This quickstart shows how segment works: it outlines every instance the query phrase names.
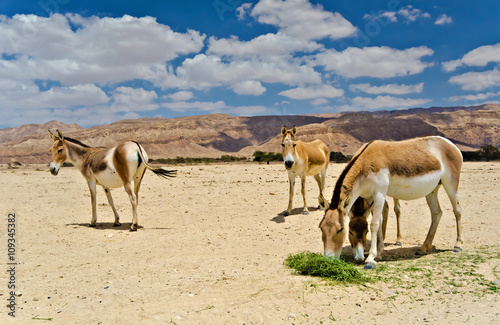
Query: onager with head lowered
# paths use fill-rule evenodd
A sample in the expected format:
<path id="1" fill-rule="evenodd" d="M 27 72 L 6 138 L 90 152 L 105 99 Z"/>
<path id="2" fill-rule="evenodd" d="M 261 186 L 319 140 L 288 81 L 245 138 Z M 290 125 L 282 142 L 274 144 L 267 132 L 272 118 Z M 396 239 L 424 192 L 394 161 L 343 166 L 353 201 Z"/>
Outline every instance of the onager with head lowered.
<path id="1" fill-rule="evenodd" d="M 349 214 L 349 228 L 348 235 L 349 241 L 353 250 L 354 261 L 361 264 L 364 260 L 364 252 L 367 242 L 368 224 L 367 219 L 371 211 L 372 213 L 373 202 L 369 202 L 361 197 L 359 197 L 354 204 Z M 376 245 L 382 245 L 383 243 L 381 239 L 385 240 L 386 236 L 387 223 L 389 211 L 389 206 L 386 199 L 382 213 L 382 237 L 378 236 L 379 241 Z M 397 226 L 397 236 L 396 245 L 402 246 L 401 238 L 402 239 L 400 228 L 400 204 L 398 199 L 394 199 L 394 210 L 396 214 Z"/>
<path id="2" fill-rule="evenodd" d="M 369 254 L 365 261 L 365 268 L 374 268 L 376 264 L 375 259 L 383 250 L 383 242 L 379 226 L 386 195 L 397 199 L 410 200 L 420 198 L 425 196 L 431 212 L 431 225 L 426 238 L 417 254 L 425 254 L 431 247 L 442 213 L 438 200 L 438 190 L 442 184 L 451 202 L 456 219 L 457 229 L 457 238 L 454 251 L 460 253 L 462 244 L 461 210 L 459 204 L 457 194 L 462 163 L 462 155 L 458 148 L 447 139 L 437 136 L 431 136 L 396 142 L 375 140 L 363 146 L 347 165 L 337 181 L 331 201 L 320 224 L 324 246 L 324 255 L 339 258 L 344 238 L 344 218 L 350 211 L 359 196 L 373 202 L 370 230 L 374 239 L 378 233 L 379 240 L 372 239 Z"/>
<path id="3" fill-rule="evenodd" d="M 323 192 L 325 184 L 326 173 L 329 161 L 330 152 L 326 144 L 320 140 L 316 140 L 305 142 L 295 139 L 297 129 L 295 125 L 291 130 L 287 130 L 286 125 L 281 128 L 282 138 L 282 151 L 285 167 L 288 172 L 290 188 L 289 189 L 289 203 L 285 215 L 291 214 L 293 201 L 295 179 L 298 175 L 301 179 L 301 191 L 303 198 L 304 205 L 303 214 L 308 214 L 309 212 L 306 201 L 305 184 L 306 176 L 313 176 L 317 182 L 319 187 L 319 202 L 326 202 L 323 196 Z"/>
<path id="4" fill-rule="evenodd" d="M 166 178 L 175 176 L 176 171 L 153 167 L 148 164 L 148 156 L 144 149 L 136 142 L 132 141 L 124 142 L 112 148 L 91 147 L 71 138 L 64 137 L 58 129 L 56 136 L 49 131 L 54 142 L 51 149 L 52 159 L 50 166 L 50 171 L 53 175 L 57 175 L 62 164 L 66 161 L 71 161 L 87 181 L 91 193 L 92 215 L 90 226 L 95 227 L 97 219 L 96 200 L 96 185 L 102 185 L 115 217 L 114 226 L 120 226 L 119 215 L 114 205 L 110 189 L 123 186 L 129 197 L 132 207 L 133 218 L 129 231 L 136 231 L 138 224 L 137 207 L 139 190 L 146 168 L 152 171 L 158 176 Z M 135 186 L 132 190 L 132 180 Z"/>

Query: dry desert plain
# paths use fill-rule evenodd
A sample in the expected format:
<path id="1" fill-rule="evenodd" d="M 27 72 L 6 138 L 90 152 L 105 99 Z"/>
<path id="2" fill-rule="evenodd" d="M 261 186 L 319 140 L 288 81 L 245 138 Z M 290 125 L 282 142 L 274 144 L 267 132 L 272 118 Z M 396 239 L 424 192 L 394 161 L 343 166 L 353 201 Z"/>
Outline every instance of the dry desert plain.
<path id="1" fill-rule="evenodd" d="M 333 284 L 317 278 L 298 275 L 282 264 L 289 254 L 304 251 L 322 252 L 321 234 L 318 226 L 324 212 L 312 208 L 309 215 L 300 215 L 302 204 L 300 186 L 296 186 L 293 215 L 282 216 L 288 200 L 287 174 L 282 164 L 258 164 L 254 163 L 169 166 L 178 170 L 178 176 L 171 180 L 160 179 L 150 172 L 146 173 L 140 193 L 139 208 L 140 229 L 136 232 L 128 232 L 131 216 L 130 202 L 123 189 L 113 189 L 114 202 L 121 215 L 122 227 L 112 227 L 113 215 L 102 189 L 98 193 L 98 224 L 96 228 L 87 227 L 91 214 L 89 191 L 83 178 L 75 168 L 63 168 L 56 177 L 50 174 L 46 165 L 0 170 L 1 206 L 1 261 L 7 261 L 7 214 L 14 211 L 16 217 L 16 318 L 8 317 L 8 273 L 3 272 L 0 288 L 1 309 L 0 323 L 7 321 L 22 324 L 345 324 L 361 322 L 368 324 L 500 324 L 499 286 L 492 284 L 500 278 L 500 162 L 464 163 L 459 191 L 463 212 L 464 250 L 461 254 L 451 253 L 456 235 L 455 219 L 444 190 L 439 191 L 443 214 L 434 243 L 436 249 L 419 259 L 413 254 L 424 239 L 430 224 L 430 214 L 424 199 L 402 202 L 402 219 L 403 247 L 394 246 L 396 235 L 394 212 L 389 217 L 386 252 L 376 270 L 364 271 L 374 280 L 365 286 Z M 326 196 L 331 197 L 335 182 L 345 164 L 331 164 L 327 173 Z M 307 198 L 310 207 L 316 207 L 318 191 L 314 178 L 307 178 Z M 346 241 L 343 254 L 348 258 L 353 255 Z"/>

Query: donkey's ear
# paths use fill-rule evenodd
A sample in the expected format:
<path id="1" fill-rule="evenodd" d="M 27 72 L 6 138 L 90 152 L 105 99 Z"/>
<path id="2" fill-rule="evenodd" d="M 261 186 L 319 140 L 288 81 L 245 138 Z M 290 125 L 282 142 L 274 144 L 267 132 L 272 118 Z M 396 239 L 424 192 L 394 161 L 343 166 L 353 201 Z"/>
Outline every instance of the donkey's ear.
<path id="1" fill-rule="evenodd" d="M 330 204 L 328 202 L 321 193 L 318 198 L 319 204 L 320 207 L 326 211 L 327 210 L 330 208 Z"/>
<path id="2" fill-rule="evenodd" d="M 56 131 L 58 135 L 59 140 L 63 141 L 64 139 L 64 137 L 61 132 L 57 129 Z"/>
<path id="3" fill-rule="evenodd" d="M 292 134 L 294 137 L 297 131 L 297 128 L 295 124 L 292 128 Z"/>
<path id="4" fill-rule="evenodd" d="M 346 210 L 347 206 L 348 207 L 350 203 L 350 197 L 348 194 L 341 203 L 341 205 L 340 205 L 342 210 Z"/>
<path id="5" fill-rule="evenodd" d="M 48 129 L 49 134 L 54 141 L 56 141 L 58 139 L 56 135 L 55 135 L 49 130 Z"/>
<path id="6" fill-rule="evenodd" d="M 284 136 L 286 134 L 287 130 L 286 126 L 283 126 L 281 129 L 281 134 Z"/>

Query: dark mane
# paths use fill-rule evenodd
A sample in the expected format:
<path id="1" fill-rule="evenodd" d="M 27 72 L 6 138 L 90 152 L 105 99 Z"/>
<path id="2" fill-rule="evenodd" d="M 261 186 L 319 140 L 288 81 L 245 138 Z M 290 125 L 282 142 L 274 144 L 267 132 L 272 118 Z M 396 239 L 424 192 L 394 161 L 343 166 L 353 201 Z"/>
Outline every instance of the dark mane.
<path id="1" fill-rule="evenodd" d="M 64 137 L 64 140 L 81 146 L 87 148 L 91 148 L 91 147 L 83 143 L 78 140 L 72 138 L 66 137 Z"/>
<path id="2" fill-rule="evenodd" d="M 331 210 L 332 209 L 336 209 L 340 203 L 340 198 L 341 188 L 345 178 L 347 174 L 350 170 L 359 157 L 373 141 L 372 141 L 366 145 L 365 146 L 358 155 L 357 155 L 352 158 L 344 169 L 336 183 L 330 205 Z"/>

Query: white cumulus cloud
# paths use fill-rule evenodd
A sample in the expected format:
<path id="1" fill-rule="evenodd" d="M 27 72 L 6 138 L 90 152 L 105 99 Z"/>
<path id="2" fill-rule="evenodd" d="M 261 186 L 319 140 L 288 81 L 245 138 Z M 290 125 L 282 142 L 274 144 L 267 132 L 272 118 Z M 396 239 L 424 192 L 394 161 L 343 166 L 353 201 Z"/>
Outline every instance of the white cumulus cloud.
<path id="1" fill-rule="evenodd" d="M 451 77 L 448 82 L 460 85 L 463 90 L 469 90 L 480 91 L 486 89 L 490 87 L 496 87 L 500 86 L 500 70 L 496 69 L 480 72 L 469 72 L 459 75 Z"/>
<path id="2" fill-rule="evenodd" d="M 317 85 L 319 86 L 299 87 L 283 91 L 278 94 L 293 99 L 298 99 L 302 100 L 305 99 L 328 98 L 332 98 L 339 97 L 343 96 L 344 92 L 342 89 L 338 89 L 330 85 Z"/>
<path id="3" fill-rule="evenodd" d="M 133 112 L 154 110 L 159 108 L 159 104 L 152 102 L 158 98 L 158 96 L 154 90 L 148 91 L 141 88 L 122 87 L 124 86 L 115 89 L 113 93 L 113 98 L 114 102 L 112 106 L 113 111 L 117 112 L 122 111 L 129 111 Z"/>
<path id="4" fill-rule="evenodd" d="M 331 71 L 345 77 L 352 78 L 364 76 L 380 78 L 385 78 L 410 75 L 420 73 L 427 67 L 432 66 L 432 63 L 422 61 L 422 57 L 432 55 L 435 51 L 425 46 L 415 47 L 402 50 L 395 49 L 385 46 L 379 47 L 370 47 L 360 48 L 350 47 L 340 52 L 333 49 L 326 50 L 316 55 L 315 65 L 324 66 L 326 70 Z"/>
<path id="5" fill-rule="evenodd" d="M 92 83 L 119 82 L 139 78 L 146 79 L 151 67 L 157 64 L 172 60 L 182 55 L 199 52 L 203 46 L 205 36 L 195 31 L 189 30 L 185 33 L 174 32 L 170 27 L 159 23 L 152 17 L 138 18 L 126 15 L 118 18 L 83 17 L 79 15 L 52 14 L 48 18 L 34 15 L 16 15 L 11 18 L 0 16 L 0 52 L 14 57 L 10 60 L 0 59 L 0 75 L 7 75 L 20 79 L 46 79 L 57 80 L 67 86 Z"/>
<path id="6" fill-rule="evenodd" d="M 414 22 L 418 19 L 426 18 L 430 18 L 431 16 L 430 14 L 423 11 L 421 9 L 415 8 L 411 5 L 408 5 L 397 11 L 380 11 L 377 13 L 365 14 L 363 18 L 371 20 L 375 20 L 382 19 L 386 20 L 390 22 L 398 22 L 398 17 L 402 18 L 406 23 Z"/>
<path id="7" fill-rule="evenodd" d="M 327 37 L 334 40 L 355 35 L 357 29 L 339 13 L 334 13 L 324 10 L 321 5 L 314 5 L 306 0 L 290 0 L 286 1 L 278 0 L 260 0 L 254 7 L 250 15 L 260 23 L 273 25 L 279 27 L 280 31 L 295 38 L 311 40 L 318 40 Z"/>
<path id="8" fill-rule="evenodd" d="M 486 93 L 481 93 L 464 95 L 456 96 L 449 97 L 448 100 L 453 101 L 459 101 L 463 100 L 470 101 L 480 101 L 493 97 L 500 96 L 500 92 L 490 92 Z"/>
<path id="9" fill-rule="evenodd" d="M 405 108 L 414 107 L 428 103 L 431 100 L 427 99 L 419 99 L 405 98 L 401 98 L 390 96 L 378 96 L 374 98 L 366 97 L 356 97 L 350 100 L 354 105 L 360 107 L 364 109 L 371 109 L 392 108 L 396 108 L 400 109 Z"/>
<path id="10" fill-rule="evenodd" d="M 443 69 L 448 72 L 453 71 L 458 67 L 463 65 L 470 66 L 476 66 L 483 67 L 492 62 L 500 63 L 500 43 L 492 45 L 487 45 L 481 46 L 475 49 L 470 51 L 464 55 L 461 59 L 444 62 L 442 65 Z"/>
<path id="11" fill-rule="evenodd" d="M 361 91 L 370 94 L 383 94 L 402 95 L 412 93 L 422 93 L 424 84 L 422 81 L 421 83 L 415 85 L 395 84 L 388 84 L 380 86 L 373 86 L 367 83 L 357 84 L 353 84 L 349 86 L 350 90 L 355 91 Z"/>
<path id="12" fill-rule="evenodd" d="M 452 18 L 445 14 L 443 14 L 439 16 L 434 23 L 434 24 L 439 25 L 451 24 L 452 22 Z"/>
<path id="13" fill-rule="evenodd" d="M 248 81 L 244 81 L 234 84 L 232 87 L 234 91 L 238 94 L 243 95 L 251 95 L 258 96 L 263 94 L 266 90 L 266 89 L 259 81 L 255 80 L 246 80 Z"/>

